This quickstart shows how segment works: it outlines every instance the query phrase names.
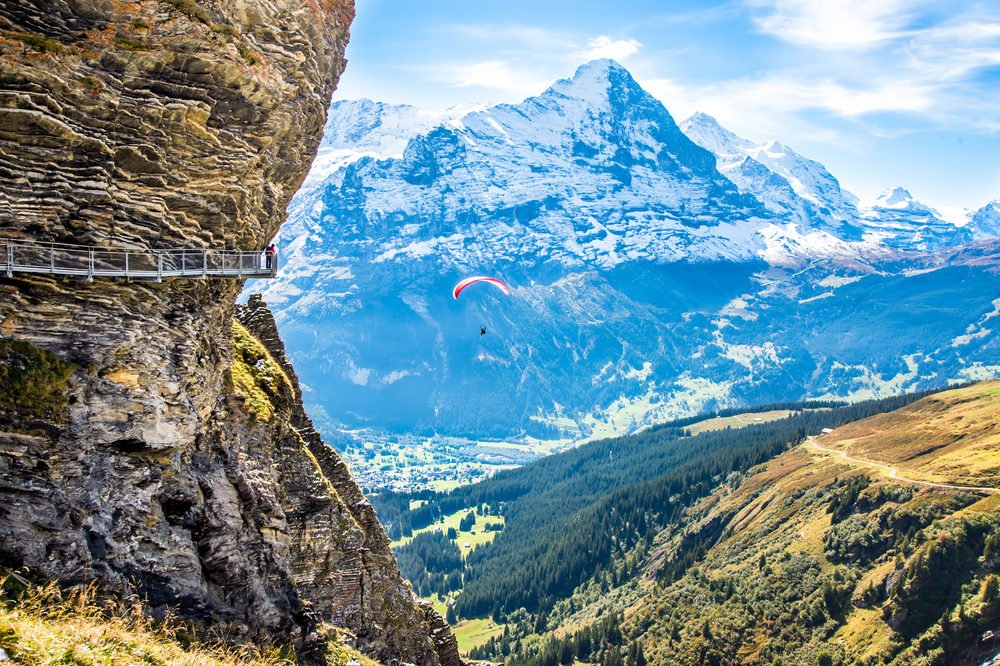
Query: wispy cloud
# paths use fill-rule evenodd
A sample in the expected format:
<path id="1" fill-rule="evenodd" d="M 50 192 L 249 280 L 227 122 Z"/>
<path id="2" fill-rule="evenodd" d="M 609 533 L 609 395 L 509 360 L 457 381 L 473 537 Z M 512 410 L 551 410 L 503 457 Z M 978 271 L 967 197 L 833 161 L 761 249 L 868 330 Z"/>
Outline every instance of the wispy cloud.
<path id="1" fill-rule="evenodd" d="M 622 61 L 638 52 L 642 45 L 636 39 L 614 39 L 604 34 L 588 41 L 586 50 L 577 53 L 578 60 L 587 61 L 604 58 L 609 58 Z"/>
<path id="2" fill-rule="evenodd" d="M 1000 12 L 990 16 L 963 16 L 944 24 L 916 32 L 906 45 L 904 51 L 913 70 L 922 72 L 924 76 L 944 81 L 964 79 L 979 70 L 1000 65 Z"/>
<path id="3" fill-rule="evenodd" d="M 754 22 L 760 31 L 796 45 L 822 49 L 868 49 L 902 36 L 912 23 L 914 9 L 923 3 L 918 0 L 749 0 L 750 7 L 761 12 L 754 15 Z"/>
<path id="4" fill-rule="evenodd" d="M 927 111 L 935 103 L 935 89 L 901 81 L 876 83 L 867 87 L 851 87 L 832 80 L 808 81 L 775 75 L 756 79 L 751 78 L 699 85 L 686 85 L 667 79 L 644 80 L 643 84 L 661 99 L 676 101 L 672 106 L 685 115 L 695 110 L 702 110 L 712 114 L 730 117 L 754 109 L 759 109 L 778 117 L 805 110 L 817 110 L 848 118 L 879 112 L 895 112 L 918 113 Z"/>
<path id="5" fill-rule="evenodd" d="M 458 37 L 478 43 L 477 53 L 487 47 L 496 57 L 460 62 L 434 62 L 411 66 L 411 71 L 417 71 L 433 82 L 460 88 L 478 87 L 489 90 L 506 99 L 521 98 L 540 93 L 555 80 L 585 61 L 601 58 L 625 60 L 640 51 L 642 45 L 638 40 L 623 36 L 601 35 L 586 37 L 535 26 L 513 25 L 466 24 L 443 27 L 451 39 Z"/>
<path id="6" fill-rule="evenodd" d="M 492 60 L 461 65 L 436 67 L 430 72 L 430 76 L 439 82 L 458 87 L 482 87 L 513 94 L 519 97 L 525 97 L 539 93 L 551 83 L 551 79 L 531 75 L 522 67 L 509 60 Z"/>

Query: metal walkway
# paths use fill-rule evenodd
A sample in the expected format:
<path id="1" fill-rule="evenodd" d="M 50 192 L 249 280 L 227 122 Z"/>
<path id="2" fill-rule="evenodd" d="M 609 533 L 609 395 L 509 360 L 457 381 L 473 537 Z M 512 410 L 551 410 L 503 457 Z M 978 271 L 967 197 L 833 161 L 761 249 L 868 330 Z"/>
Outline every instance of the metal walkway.
<path id="1" fill-rule="evenodd" d="M 115 249 L 0 238 L 0 272 L 10 278 L 16 273 L 61 275 L 85 277 L 90 282 L 96 277 L 116 277 L 160 281 L 164 278 L 274 278 L 277 268 L 277 256 L 268 258 L 264 251 L 240 251 L 199 249 L 195 248 L 167 250 L 145 249 L 139 250 Z"/>

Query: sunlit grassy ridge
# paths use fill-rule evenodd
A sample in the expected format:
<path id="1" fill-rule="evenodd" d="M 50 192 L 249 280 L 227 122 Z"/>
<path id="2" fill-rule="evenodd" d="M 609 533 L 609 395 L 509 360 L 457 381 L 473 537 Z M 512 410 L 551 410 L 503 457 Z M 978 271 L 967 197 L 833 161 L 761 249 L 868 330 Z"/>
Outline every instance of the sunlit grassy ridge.
<path id="1" fill-rule="evenodd" d="M 270 666 L 298 664 L 294 650 L 274 648 L 266 651 L 199 642 L 187 627 L 169 622 L 156 623 L 142 613 L 141 606 L 136 603 L 100 601 L 95 586 L 65 592 L 55 585 L 23 587 L 7 578 L 4 584 L 6 595 L 0 604 L 0 646 L 15 663 L 30 665 L 70 664 L 84 666 L 115 664 L 139 664 L 193 666 Z M 377 664 L 341 641 L 334 630 L 326 660 L 327 666 L 344 666 L 355 659 L 363 666 L 373 666 Z"/>
<path id="2" fill-rule="evenodd" d="M 1000 487 L 1000 428 L 994 427 L 1000 415 L 1000 382 L 993 381 L 939 393 L 901 410 L 843 426 L 834 433 L 817 438 L 817 443 L 865 459 L 878 461 L 899 469 L 900 475 L 929 482 Z"/>
<path id="3" fill-rule="evenodd" d="M 233 364 L 231 370 L 231 377 L 234 391 L 245 398 L 246 403 L 259 419 L 268 420 L 273 416 L 275 409 L 275 401 L 284 392 L 291 392 L 291 382 L 284 372 L 267 350 L 243 325 L 233 321 Z"/>
<path id="4" fill-rule="evenodd" d="M 658 585 L 638 611 L 633 627 L 648 625 L 640 640 L 650 658 L 687 665 L 737 652 L 739 663 L 913 664 L 977 663 L 988 651 L 977 641 L 981 632 L 999 629 L 1000 499 L 993 495 L 912 484 L 891 475 L 890 468 L 928 482 L 995 487 L 1000 481 L 1000 438 L 996 427 L 1000 414 L 1000 383 L 990 382 L 935 394 L 899 410 L 844 425 L 818 439 L 824 446 L 887 465 L 877 469 L 800 446 L 770 461 L 736 487 L 723 487 L 693 510 L 685 532 L 662 535 L 647 569 L 654 574 L 663 562 L 678 561 L 690 547 L 711 546 L 677 581 Z M 714 519 L 726 521 L 716 535 L 708 527 Z"/>

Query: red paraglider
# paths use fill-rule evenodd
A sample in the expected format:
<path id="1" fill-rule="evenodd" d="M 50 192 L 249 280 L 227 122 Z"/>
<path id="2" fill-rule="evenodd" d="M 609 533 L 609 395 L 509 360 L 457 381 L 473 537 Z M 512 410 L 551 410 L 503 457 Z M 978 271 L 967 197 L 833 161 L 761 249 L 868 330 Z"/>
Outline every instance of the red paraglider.
<path id="1" fill-rule="evenodd" d="M 510 289 L 504 282 L 496 278 L 484 276 L 473 276 L 462 280 L 453 288 L 453 295 L 454 299 L 458 299 L 461 292 L 467 287 L 477 282 L 486 282 L 492 284 L 504 292 L 505 294 L 510 295 Z"/>

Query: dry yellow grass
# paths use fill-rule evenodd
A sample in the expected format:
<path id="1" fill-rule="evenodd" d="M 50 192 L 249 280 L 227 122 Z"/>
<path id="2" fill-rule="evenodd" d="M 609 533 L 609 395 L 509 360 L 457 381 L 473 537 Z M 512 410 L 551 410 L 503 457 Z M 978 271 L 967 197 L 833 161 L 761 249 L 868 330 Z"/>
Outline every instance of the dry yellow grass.
<path id="1" fill-rule="evenodd" d="M 854 608 L 850 614 L 846 622 L 835 634 L 833 640 L 842 644 L 850 653 L 862 659 L 878 654 L 889 646 L 891 633 L 883 621 L 880 609 L 870 609 Z"/>
<path id="2" fill-rule="evenodd" d="M 1000 487 L 1000 382 L 992 381 L 934 394 L 902 409 L 842 426 L 832 433 L 817 438 L 816 442 L 822 446 L 847 452 L 850 456 L 878 462 L 898 469 L 901 477 L 905 473 L 908 477 L 930 482 L 978 486 Z"/>
<path id="3" fill-rule="evenodd" d="M 191 634 L 180 625 L 168 622 L 157 624 L 142 613 L 140 603 L 99 602 L 94 586 L 66 592 L 51 584 L 46 586 L 29 587 L 9 596 L 0 603 L 0 645 L 15 663 L 30 665 L 73 664 L 83 666 L 118 664 L 137 664 L 195 666 L 275 666 L 297 664 L 293 651 L 274 649 L 262 652 L 255 649 L 192 642 Z M 342 666 L 355 659 L 365 666 L 373 666 L 378 663 L 364 657 L 348 646 L 335 641 L 331 645 L 328 664 Z M 4 589 L 17 586 L 8 577 L 1 581 Z"/>

